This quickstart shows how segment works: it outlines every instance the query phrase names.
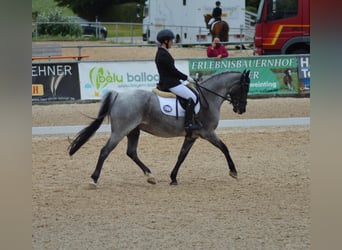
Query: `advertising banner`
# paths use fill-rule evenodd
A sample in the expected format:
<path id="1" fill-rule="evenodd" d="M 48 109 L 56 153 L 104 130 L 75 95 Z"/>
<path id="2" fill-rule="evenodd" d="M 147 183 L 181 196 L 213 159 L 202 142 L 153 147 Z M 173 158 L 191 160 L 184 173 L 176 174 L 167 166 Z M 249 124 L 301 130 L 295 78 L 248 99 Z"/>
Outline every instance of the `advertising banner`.
<path id="1" fill-rule="evenodd" d="M 143 89 L 149 91 L 156 87 L 159 80 L 159 75 L 154 61 L 125 61 L 121 62 L 79 62 L 81 97 L 83 100 L 89 99 L 99 99 L 105 93 L 110 90 L 114 90 L 118 92 L 121 92 L 134 89 Z M 175 63 L 177 68 L 182 72 L 186 74 L 189 74 L 188 60 L 180 60 Z"/>
<path id="2" fill-rule="evenodd" d="M 291 56 L 278 56 L 270 57 L 262 56 L 264 57 L 228 58 L 223 58 L 219 60 L 209 58 L 201 59 L 189 59 L 189 66 L 190 76 L 195 77 L 198 73 L 203 80 L 214 74 L 225 71 L 242 71 L 246 69 L 251 71 L 250 76 L 251 81 L 249 93 L 250 95 L 257 94 L 285 94 L 298 93 L 298 78 L 297 57 Z"/>
<path id="3" fill-rule="evenodd" d="M 310 92 L 310 57 L 308 56 L 299 56 L 298 59 L 298 69 L 299 85 L 299 89 L 300 93 L 306 93 Z"/>
<path id="4" fill-rule="evenodd" d="M 35 64 L 32 64 L 32 100 L 80 100 L 80 94 L 79 75 L 77 63 L 39 63 Z"/>

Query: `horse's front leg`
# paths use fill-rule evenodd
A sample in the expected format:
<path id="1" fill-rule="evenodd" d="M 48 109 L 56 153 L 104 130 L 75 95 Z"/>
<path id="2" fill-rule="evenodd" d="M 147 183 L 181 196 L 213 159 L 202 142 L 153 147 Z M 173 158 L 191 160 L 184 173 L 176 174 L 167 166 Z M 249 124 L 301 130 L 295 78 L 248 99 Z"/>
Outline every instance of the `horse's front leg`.
<path id="1" fill-rule="evenodd" d="M 181 150 L 178 156 L 178 159 L 175 166 L 172 171 L 170 177 L 171 177 L 171 181 L 170 185 L 176 185 L 178 184 L 177 179 L 178 170 L 185 159 L 187 155 L 197 138 L 191 138 L 185 137 Z"/>
<path id="2" fill-rule="evenodd" d="M 226 160 L 227 160 L 228 166 L 230 170 L 230 176 L 234 178 L 237 178 L 237 171 L 235 167 L 235 165 L 230 155 L 228 148 L 223 142 L 216 134 L 215 132 L 210 135 L 211 136 L 206 138 L 209 142 L 221 150 L 225 156 Z"/>

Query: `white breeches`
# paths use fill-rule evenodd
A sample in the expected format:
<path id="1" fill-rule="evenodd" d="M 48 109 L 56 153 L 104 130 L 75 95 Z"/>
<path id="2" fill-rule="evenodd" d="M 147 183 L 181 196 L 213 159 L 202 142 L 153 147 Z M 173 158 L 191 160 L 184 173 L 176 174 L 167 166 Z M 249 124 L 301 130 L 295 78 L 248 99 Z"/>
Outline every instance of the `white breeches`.
<path id="1" fill-rule="evenodd" d="M 193 98 L 192 99 L 195 104 L 197 99 L 196 96 L 187 86 L 182 83 L 172 88 L 170 88 L 170 91 L 175 94 L 185 99 Z"/>
<path id="2" fill-rule="evenodd" d="M 215 20 L 215 18 L 211 18 L 208 23 L 208 25 L 211 25 Z"/>
<path id="3" fill-rule="evenodd" d="M 169 89 L 172 93 L 176 94 L 176 95 L 186 99 L 192 98 L 192 99 L 196 104 L 197 99 L 196 95 L 184 84 L 186 84 L 189 82 L 185 81 L 184 82 L 174 87 Z M 200 108 L 200 102 L 198 102 L 195 106 L 194 110 L 196 114 L 199 112 Z"/>

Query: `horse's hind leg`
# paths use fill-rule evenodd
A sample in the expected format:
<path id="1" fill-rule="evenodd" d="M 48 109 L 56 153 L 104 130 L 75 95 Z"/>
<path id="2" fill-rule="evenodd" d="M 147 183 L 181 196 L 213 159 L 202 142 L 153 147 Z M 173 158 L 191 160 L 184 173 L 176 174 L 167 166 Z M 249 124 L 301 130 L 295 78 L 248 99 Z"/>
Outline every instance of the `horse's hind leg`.
<path id="1" fill-rule="evenodd" d="M 113 134 L 112 134 L 110 138 L 102 149 L 101 149 L 97 164 L 95 169 L 91 177 L 95 185 L 96 185 L 100 176 L 101 171 L 103 164 L 105 160 L 113 149 L 116 147 L 120 140 L 120 139 L 114 137 Z"/>
<path id="2" fill-rule="evenodd" d="M 147 177 L 147 181 L 152 184 L 156 184 L 156 181 L 152 174 L 150 170 L 139 158 L 137 152 L 137 148 L 140 134 L 140 130 L 137 128 L 136 128 L 130 132 L 127 136 L 128 141 L 127 146 L 127 155 L 140 167 L 143 172 Z"/>

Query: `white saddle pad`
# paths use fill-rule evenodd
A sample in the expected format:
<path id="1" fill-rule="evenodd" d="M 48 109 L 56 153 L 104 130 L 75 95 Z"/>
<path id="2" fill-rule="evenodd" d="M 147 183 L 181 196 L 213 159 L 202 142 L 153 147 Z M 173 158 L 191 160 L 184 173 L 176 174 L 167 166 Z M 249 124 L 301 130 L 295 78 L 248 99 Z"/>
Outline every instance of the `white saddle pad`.
<path id="1" fill-rule="evenodd" d="M 185 111 L 182 107 L 178 100 L 175 98 L 171 98 L 158 96 L 159 101 L 161 110 L 164 114 L 172 116 L 177 116 L 177 107 L 178 109 L 178 116 L 180 117 L 184 117 L 185 115 Z M 195 107 L 195 111 L 196 115 L 199 111 L 200 109 L 200 103 L 198 102 Z"/>
<path id="2" fill-rule="evenodd" d="M 212 31 L 215 24 L 221 21 L 216 21 L 212 23 L 211 27 L 211 31 Z"/>

